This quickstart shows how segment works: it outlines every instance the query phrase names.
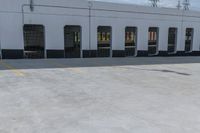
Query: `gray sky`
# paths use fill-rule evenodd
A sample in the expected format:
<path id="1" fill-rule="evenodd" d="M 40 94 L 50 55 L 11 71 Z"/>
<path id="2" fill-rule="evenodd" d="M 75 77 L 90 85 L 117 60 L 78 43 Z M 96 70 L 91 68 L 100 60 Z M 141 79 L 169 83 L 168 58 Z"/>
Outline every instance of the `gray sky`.
<path id="1" fill-rule="evenodd" d="M 140 4 L 144 5 L 148 5 L 149 3 L 149 1 L 147 0 L 96 0 L 98 1 L 102 1 L 113 2 L 128 3 Z M 160 4 L 160 6 L 169 7 L 176 7 L 176 6 L 178 2 L 178 0 L 160 0 L 159 6 Z M 200 0 L 190 0 L 191 2 L 191 9 L 196 10 L 200 10 Z M 180 0 L 182 1 L 184 0 Z"/>

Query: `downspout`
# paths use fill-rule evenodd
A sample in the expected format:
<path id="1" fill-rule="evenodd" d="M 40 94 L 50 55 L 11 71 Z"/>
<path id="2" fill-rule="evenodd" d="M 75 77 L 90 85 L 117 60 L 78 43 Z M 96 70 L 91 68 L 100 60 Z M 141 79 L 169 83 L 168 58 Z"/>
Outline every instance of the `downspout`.
<path id="1" fill-rule="evenodd" d="M 184 10 L 182 10 L 182 15 L 181 15 L 181 33 L 183 33 L 184 30 L 184 28 L 183 28 L 183 23 L 184 23 Z M 182 42 L 183 41 L 183 36 L 181 35 L 181 40 L 180 43 L 182 43 L 180 44 L 179 47 L 180 48 L 181 44 L 184 44 L 184 47 L 185 47 L 185 42 Z M 184 37 L 185 37 L 185 32 L 184 32 Z M 178 49 L 178 48 L 177 49 Z M 179 49 L 180 50 L 180 49 Z M 177 50 L 178 51 L 178 50 Z"/>
<path id="2" fill-rule="evenodd" d="M 33 12 L 34 10 L 34 0 L 30 0 L 30 11 Z M 44 49 L 44 57 L 47 58 L 46 45 L 45 43 L 44 47 L 45 51 Z M 46 38 L 46 37 L 45 36 L 45 38 Z"/>
<path id="3" fill-rule="evenodd" d="M 88 2 L 89 10 L 89 57 L 91 57 L 91 10 L 93 5 L 92 1 L 90 1 Z"/>
<path id="4" fill-rule="evenodd" d="M 29 6 L 30 7 L 30 11 L 33 12 L 34 10 L 34 0 L 29 0 L 29 4 L 24 4 L 21 6 L 22 16 L 22 30 L 23 32 L 24 23 L 25 25 L 24 20 L 24 16 L 25 18 L 24 13 L 24 8 L 25 6 Z M 23 37 L 23 42 L 24 40 L 24 35 Z M 24 54 L 24 49 L 23 52 Z"/>

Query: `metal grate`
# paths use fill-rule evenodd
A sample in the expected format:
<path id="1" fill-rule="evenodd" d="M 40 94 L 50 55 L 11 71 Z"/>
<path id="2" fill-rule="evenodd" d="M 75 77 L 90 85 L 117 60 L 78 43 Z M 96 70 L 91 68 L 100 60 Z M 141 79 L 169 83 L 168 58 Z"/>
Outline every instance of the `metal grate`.
<path id="1" fill-rule="evenodd" d="M 177 37 L 177 28 L 169 28 L 168 37 L 168 53 L 174 53 L 176 51 Z"/>
<path id="2" fill-rule="evenodd" d="M 193 36 L 193 28 L 188 28 L 186 29 L 185 42 L 185 52 L 191 52 L 192 50 Z"/>
<path id="3" fill-rule="evenodd" d="M 45 45 L 44 28 L 42 25 L 25 25 L 24 28 L 24 54 L 25 58 L 44 58 Z"/>
<path id="4" fill-rule="evenodd" d="M 79 26 L 65 26 L 64 30 L 65 48 L 65 57 L 68 58 L 80 58 L 81 56 L 81 27 Z"/>
<path id="5" fill-rule="evenodd" d="M 126 27 L 125 32 L 125 52 L 126 56 L 135 56 L 136 54 L 136 50 L 137 36 L 137 28 L 135 27 Z"/>
<path id="6" fill-rule="evenodd" d="M 111 55 L 111 47 L 112 43 L 111 45 L 112 40 L 112 36 L 111 31 L 112 31 L 111 27 L 107 26 L 99 26 L 98 29 L 98 34 L 97 32 L 98 40 L 98 49 L 97 56 L 100 57 L 110 57 Z"/>
<path id="7" fill-rule="evenodd" d="M 158 34 L 159 36 L 158 31 L 159 29 L 156 27 L 150 27 L 149 30 L 149 37 L 148 41 L 149 39 L 148 44 L 148 51 L 149 55 L 155 55 L 157 53 L 158 45 L 158 37 L 159 39 Z"/>

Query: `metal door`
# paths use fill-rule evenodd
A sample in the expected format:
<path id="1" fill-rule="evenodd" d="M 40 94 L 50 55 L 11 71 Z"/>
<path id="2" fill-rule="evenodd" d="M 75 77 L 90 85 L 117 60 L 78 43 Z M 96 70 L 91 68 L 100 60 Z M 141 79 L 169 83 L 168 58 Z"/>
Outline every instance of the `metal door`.
<path id="1" fill-rule="evenodd" d="M 107 26 L 99 26 L 98 29 L 98 49 L 97 56 L 100 57 L 111 57 L 112 53 L 112 36 L 111 31 L 112 31 L 111 27 Z"/>
<path id="2" fill-rule="evenodd" d="M 175 53 L 176 52 L 177 38 L 177 28 L 169 28 L 168 35 L 168 53 Z"/>
<path id="3" fill-rule="evenodd" d="M 24 25 L 24 58 L 29 58 L 33 59 L 44 58 L 45 56 L 45 39 L 44 30 L 44 26 L 40 25 Z"/>
<path id="4" fill-rule="evenodd" d="M 128 56 L 135 56 L 136 54 L 136 50 L 137 36 L 137 28 L 135 27 L 126 27 L 125 32 L 125 55 Z"/>
<path id="5" fill-rule="evenodd" d="M 81 27 L 79 26 L 65 26 L 64 30 L 65 42 L 65 58 L 80 58 L 81 56 Z"/>
<path id="6" fill-rule="evenodd" d="M 149 55 L 153 55 L 157 54 L 158 50 L 158 41 L 159 37 L 158 34 L 159 36 L 158 29 L 157 27 L 150 27 L 149 30 L 149 37 L 148 41 L 149 39 L 148 44 L 148 51 Z"/>
<path id="7" fill-rule="evenodd" d="M 188 28 L 186 29 L 185 40 L 185 52 L 191 52 L 192 50 L 193 36 L 193 28 Z"/>

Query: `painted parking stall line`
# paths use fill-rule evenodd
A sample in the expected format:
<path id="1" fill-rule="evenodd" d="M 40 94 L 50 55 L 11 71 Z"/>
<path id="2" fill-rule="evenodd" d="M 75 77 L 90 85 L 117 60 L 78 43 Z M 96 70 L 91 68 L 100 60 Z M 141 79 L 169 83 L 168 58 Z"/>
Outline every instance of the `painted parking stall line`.
<path id="1" fill-rule="evenodd" d="M 17 76 L 21 77 L 25 76 L 25 73 L 19 70 L 16 70 L 18 69 L 13 66 L 2 61 L 0 61 L 0 65 L 11 71 L 13 72 L 11 73 L 13 73 Z"/>

